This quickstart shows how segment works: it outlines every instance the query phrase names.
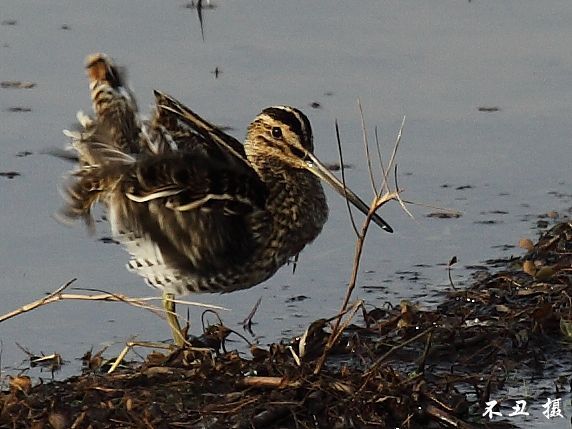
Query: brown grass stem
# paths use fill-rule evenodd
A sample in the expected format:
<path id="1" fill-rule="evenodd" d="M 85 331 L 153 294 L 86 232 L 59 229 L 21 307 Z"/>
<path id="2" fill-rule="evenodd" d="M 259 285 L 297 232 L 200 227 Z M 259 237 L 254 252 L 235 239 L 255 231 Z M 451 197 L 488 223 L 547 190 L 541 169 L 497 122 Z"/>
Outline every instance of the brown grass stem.
<path id="1" fill-rule="evenodd" d="M 122 294 L 104 293 L 90 295 L 63 293 L 76 279 L 74 278 L 44 297 L 22 306 L 17 309 L 0 316 L 0 323 L 33 310 L 39 307 L 56 302 L 67 300 L 94 301 L 113 302 L 123 302 L 127 304 L 145 309 L 164 319 L 165 309 L 145 303 L 146 301 L 157 300 L 161 298 L 151 297 L 133 298 Z M 227 310 L 223 307 L 210 305 L 190 301 L 178 300 L 173 301 L 180 304 L 190 305 L 220 310 Z"/>
<path id="2" fill-rule="evenodd" d="M 62 299 L 59 298 L 64 290 L 77 280 L 73 278 L 66 283 L 55 290 L 46 296 L 45 297 L 23 306 L 0 317 L 0 323 L 11 318 L 19 315 L 33 310 L 36 308 L 51 302 L 53 302 Z"/>
<path id="3" fill-rule="evenodd" d="M 370 177 L 370 181 L 372 189 L 374 195 L 378 195 L 378 192 L 376 188 L 375 180 L 372 166 L 372 162 L 369 150 L 369 144 L 367 134 L 367 129 L 365 125 L 365 120 L 360 98 L 358 98 L 357 102 L 360 116 L 362 129 L 362 133 L 364 145 L 368 171 Z"/>
<path id="4" fill-rule="evenodd" d="M 338 340 L 345 329 L 347 323 L 342 324 L 342 315 L 346 313 L 351 298 L 356 286 L 359 273 L 360 264 L 363 252 L 363 248 L 368 229 L 372 219 L 376 212 L 384 205 L 392 200 L 398 200 L 403 207 L 404 205 L 399 196 L 399 190 L 395 179 L 396 190 L 392 191 L 389 187 L 387 177 L 387 173 L 394 168 L 397 149 L 402 139 L 405 117 L 404 117 L 396 139 L 388 167 L 384 169 L 380 159 L 380 163 L 383 174 L 383 182 L 378 192 L 374 185 L 375 195 L 360 231 L 358 231 L 350 212 L 350 217 L 357 236 L 355 247 L 352 271 L 341 308 L 335 320 L 333 329 L 324 348 L 323 354 L 319 359 L 314 370 L 315 374 L 319 373 L 324 364 L 329 352 Z M 340 159 L 342 159 L 341 142 L 339 136 L 339 128 L 336 120 L 336 133 L 340 155 Z M 364 140 L 368 139 L 365 130 L 365 124 L 362 113 L 362 123 Z M 366 148 L 366 155 L 368 158 L 368 168 L 371 170 L 371 161 L 369 150 Z M 373 177 L 373 171 L 370 172 L 370 177 Z M 342 168 L 342 181 L 344 176 Z M 367 146 L 367 140 L 364 144 Z M 396 168 L 394 173 L 397 174 Z"/>

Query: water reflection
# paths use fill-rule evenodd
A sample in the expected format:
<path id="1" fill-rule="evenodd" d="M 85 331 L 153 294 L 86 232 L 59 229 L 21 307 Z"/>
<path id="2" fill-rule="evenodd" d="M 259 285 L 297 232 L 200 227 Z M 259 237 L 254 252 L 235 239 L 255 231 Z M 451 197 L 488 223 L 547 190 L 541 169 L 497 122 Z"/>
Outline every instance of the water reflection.
<path id="1" fill-rule="evenodd" d="M 193 0 L 185 5 L 186 8 L 193 9 L 197 10 L 197 17 L 200 25 L 201 35 L 203 42 L 205 41 L 204 30 L 204 18 L 203 11 L 206 9 L 214 9 L 218 7 L 209 0 L 205 2 L 202 0 L 197 0 L 196 2 Z"/>

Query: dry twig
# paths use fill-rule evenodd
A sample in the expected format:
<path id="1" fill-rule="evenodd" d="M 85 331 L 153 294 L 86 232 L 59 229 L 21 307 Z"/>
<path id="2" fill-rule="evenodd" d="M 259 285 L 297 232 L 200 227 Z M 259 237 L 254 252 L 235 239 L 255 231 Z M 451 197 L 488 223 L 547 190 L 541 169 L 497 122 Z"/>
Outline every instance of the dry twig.
<path id="1" fill-rule="evenodd" d="M 356 287 L 363 247 L 369 226 L 374 215 L 385 204 L 392 200 L 398 200 L 403 207 L 405 206 L 399 197 L 399 190 L 396 182 L 396 190 L 392 191 L 389 187 L 387 177 L 387 173 L 394 168 L 397 149 L 402 139 L 403 130 L 405 122 L 405 117 L 404 117 L 395 142 L 394 147 L 387 169 L 384 168 L 380 157 L 380 167 L 383 173 L 383 179 L 381 187 L 376 193 L 366 217 L 359 232 L 358 232 L 350 212 L 350 217 L 357 235 L 354 256 L 353 268 L 341 309 L 339 315 L 344 314 L 349 304 L 352 294 Z M 319 373 L 326 359 L 328 353 L 339 338 L 345 327 L 340 324 L 342 320 L 340 315 L 335 322 L 334 327 L 322 354 L 315 368 L 314 373 Z M 373 188 L 377 189 L 373 183 L 374 176 L 369 158 L 369 149 L 366 149 L 366 154 L 368 158 L 368 167 Z M 339 137 L 339 132 L 336 121 L 336 135 L 339 149 L 341 154 L 341 143 Z M 367 140 L 367 135 L 364 129 L 363 134 L 366 148 L 368 147 Z M 359 107 L 362 114 L 362 125 L 365 129 L 365 123 L 363 120 L 363 113 Z M 342 167 L 342 178 L 344 177 Z M 343 166 L 343 162 L 339 163 Z M 405 209 L 408 214 L 410 213 Z"/>
<path id="2" fill-rule="evenodd" d="M 23 306 L 17 309 L 0 316 L 0 323 L 12 318 L 28 312 L 45 305 L 64 300 L 99 301 L 112 302 L 121 302 L 138 307 L 143 308 L 163 318 L 166 311 L 163 308 L 144 303 L 146 302 L 161 299 L 156 297 L 147 297 L 133 298 L 122 294 L 106 293 L 108 292 L 93 295 L 75 294 L 63 293 L 76 279 L 74 278 L 69 281 L 46 296 Z M 205 308 L 221 310 L 228 310 L 223 307 L 182 300 L 174 300 L 177 304 L 191 305 Z"/>

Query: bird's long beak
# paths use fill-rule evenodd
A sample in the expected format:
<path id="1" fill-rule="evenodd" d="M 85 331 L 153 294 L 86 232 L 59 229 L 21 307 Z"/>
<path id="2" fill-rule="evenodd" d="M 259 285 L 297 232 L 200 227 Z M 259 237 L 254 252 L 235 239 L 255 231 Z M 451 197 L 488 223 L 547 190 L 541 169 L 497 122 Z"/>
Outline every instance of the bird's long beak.
<path id="1" fill-rule="evenodd" d="M 343 183 L 335 176 L 311 153 L 307 151 L 306 156 L 306 161 L 307 169 L 319 178 L 330 185 L 333 189 L 345 198 L 363 213 L 367 215 L 369 211 L 369 206 L 364 203 L 351 189 L 344 187 Z M 373 222 L 375 223 L 386 232 L 392 233 L 393 231 L 392 227 L 378 215 L 375 213 L 372 217 Z"/>

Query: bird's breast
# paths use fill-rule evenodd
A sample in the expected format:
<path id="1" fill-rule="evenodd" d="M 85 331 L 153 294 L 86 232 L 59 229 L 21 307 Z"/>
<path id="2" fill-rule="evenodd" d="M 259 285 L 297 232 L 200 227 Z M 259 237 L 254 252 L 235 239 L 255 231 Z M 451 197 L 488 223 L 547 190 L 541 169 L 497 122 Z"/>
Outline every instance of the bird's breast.
<path id="1" fill-rule="evenodd" d="M 274 243 L 269 247 L 276 250 L 281 259 L 288 259 L 296 255 L 319 235 L 327 219 L 328 209 L 323 189 L 318 179 L 308 172 L 300 170 L 278 178 L 274 177 L 269 185 L 269 196 L 267 202 L 267 209 L 273 224 L 271 239 Z"/>

